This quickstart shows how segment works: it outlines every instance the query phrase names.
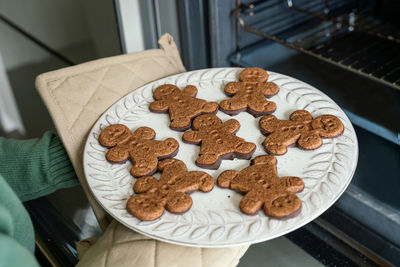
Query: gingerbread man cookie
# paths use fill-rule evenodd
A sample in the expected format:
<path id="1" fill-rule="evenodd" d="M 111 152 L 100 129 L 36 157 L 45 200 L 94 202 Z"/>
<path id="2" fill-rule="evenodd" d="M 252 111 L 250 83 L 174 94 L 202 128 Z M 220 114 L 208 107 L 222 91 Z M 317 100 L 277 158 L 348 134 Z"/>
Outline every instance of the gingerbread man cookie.
<path id="1" fill-rule="evenodd" d="M 130 172 L 133 176 L 138 177 L 146 175 L 150 175 L 155 172 L 157 168 L 158 160 L 175 156 L 177 154 L 179 146 L 178 142 L 172 138 L 168 138 L 163 141 L 151 140 L 154 139 L 156 134 L 154 130 L 148 127 L 140 127 L 132 133 L 129 128 L 121 124 L 115 124 L 107 127 L 100 133 L 99 140 L 100 144 L 111 149 L 106 154 L 106 158 L 109 162 L 116 163 L 124 163 L 129 157 L 133 164 Z"/>
<path id="2" fill-rule="evenodd" d="M 240 73 L 239 78 L 240 82 L 231 82 L 225 85 L 224 91 L 228 95 L 233 97 L 230 99 L 221 101 L 220 106 L 220 110 L 230 115 L 235 115 L 247 109 L 247 111 L 255 117 L 272 113 L 276 110 L 276 104 L 266 100 L 266 97 L 270 97 L 278 93 L 279 88 L 274 82 L 266 82 L 269 76 L 265 70 L 255 67 L 245 69 Z"/>
<path id="3" fill-rule="evenodd" d="M 183 213 L 190 209 L 192 205 L 192 198 L 187 193 L 199 190 L 203 192 L 207 192 L 212 190 L 214 186 L 214 179 L 207 173 L 200 171 L 192 171 L 188 172 L 186 166 L 182 161 L 175 159 L 166 159 L 159 163 L 158 168 L 162 173 L 159 181 L 155 177 L 148 176 L 142 177 L 137 180 L 134 186 L 134 191 L 136 194 L 129 199 L 126 205 L 128 212 L 139 219 L 147 221 L 154 220 L 161 217 L 165 209 L 173 213 Z"/>
<path id="4" fill-rule="evenodd" d="M 216 113 L 218 109 L 218 103 L 214 102 L 208 102 L 204 100 L 196 98 L 195 97 L 197 93 L 197 87 L 190 85 L 186 86 L 182 91 L 176 86 L 171 84 L 166 84 L 155 89 L 153 96 L 156 101 L 152 102 L 149 107 L 150 111 L 158 113 L 164 113 L 169 112 L 171 122 L 170 124 L 170 128 L 177 131 L 184 131 L 190 128 L 192 119 L 198 115 L 210 113 Z"/>
<path id="5" fill-rule="evenodd" d="M 284 155 L 287 151 L 287 146 L 288 146 L 297 142 L 298 146 L 303 149 L 308 150 L 316 149 L 323 144 L 321 137 L 328 138 L 332 138 L 341 135 L 344 130 L 344 127 L 341 121 L 336 117 L 332 115 L 321 115 L 314 119 L 313 119 L 311 114 L 305 110 L 297 110 L 290 115 L 290 120 L 278 120 L 274 115 L 268 115 L 260 119 L 259 123 L 262 133 L 267 136 L 263 144 L 266 150 L 271 153 L 277 155 Z"/>
<path id="6" fill-rule="evenodd" d="M 201 115 L 194 119 L 192 127 L 194 131 L 188 131 L 184 133 L 182 140 L 187 143 L 196 144 L 200 144 L 201 146 L 199 156 L 196 161 L 196 165 L 203 168 L 214 169 L 218 169 L 221 163 L 222 159 L 231 159 L 236 158 L 245 159 L 249 159 L 255 151 L 256 145 L 253 143 L 247 142 L 243 139 L 235 135 L 240 126 L 239 122 L 235 119 L 231 119 L 223 123 L 215 114 L 207 114 L 205 115 Z"/>
<path id="7" fill-rule="evenodd" d="M 302 179 L 290 176 L 278 178 L 276 165 L 277 161 L 274 156 L 264 155 L 253 159 L 250 166 L 240 171 L 230 170 L 225 171 L 219 175 L 217 182 L 220 187 L 233 189 L 245 193 L 239 205 L 242 212 L 248 214 L 254 214 L 262 208 L 267 215 L 276 218 L 281 218 L 293 216 L 300 211 L 301 205 L 301 200 L 294 194 L 303 190 L 304 186 Z"/>

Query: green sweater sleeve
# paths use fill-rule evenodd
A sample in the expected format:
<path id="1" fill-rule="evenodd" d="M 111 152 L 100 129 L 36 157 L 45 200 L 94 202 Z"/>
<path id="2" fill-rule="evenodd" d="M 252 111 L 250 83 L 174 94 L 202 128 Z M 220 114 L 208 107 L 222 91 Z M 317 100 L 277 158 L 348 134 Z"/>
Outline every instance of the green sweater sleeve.
<path id="1" fill-rule="evenodd" d="M 36 260 L 32 252 L 31 252 L 24 247 L 15 240 L 7 236 L 0 233 L 0 267 L 20 266 L 39 267 L 39 265 Z"/>
<path id="2" fill-rule="evenodd" d="M 0 260 L 11 251 L 11 250 L 5 241 L 10 239 L 15 241 L 29 252 L 34 253 L 34 232 L 32 223 L 26 210 L 14 192 L 0 174 Z M 10 246 L 14 247 L 15 243 L 10 243 Z M 18 251 L 20 246 L 15 246 Z M 8 265 L 12 267 L 17 265 Z M 5 251 L 9 251 L 6 254 Z"/>
<path id="3" fill-rule="evenodd" d="M 53 192 L 61 188 L 73 186 L 79 183 L 68 156 L 62 143 L 58 136 L 47 131 L 41 139 L 21 140 L 13 140 L 0 137 L 0 173 L 20 199 L 21 201 L 25 201 L 40 197 Z"/>

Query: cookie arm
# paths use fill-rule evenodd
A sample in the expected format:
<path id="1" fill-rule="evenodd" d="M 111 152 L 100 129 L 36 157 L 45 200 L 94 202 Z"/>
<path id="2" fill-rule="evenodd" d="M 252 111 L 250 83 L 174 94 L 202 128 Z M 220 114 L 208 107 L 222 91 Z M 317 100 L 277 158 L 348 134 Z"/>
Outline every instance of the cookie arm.
<path id="1" fill-rule="evenodd" d="M 114 163 L 122 163 L 126 161 L 128 159 L 129 155 L 129 150 L 127 147 L 121 146 L 117 146 L 110 149 L 109 150 L 106 154 L 106 158 L 109 162 Z"/>
<path id="2" fill-rule="evenodd" d="M 239 154 L 238 157 L 241 158 L 249 159 L 255 150 L 256 149 L 256 145 L 254 143 L 248 142 L 240 142 L 235 148 L 235 152 Z"/>
<path id="3" fill-rule="evenodd" d="M 230 96 L 235 94 L 239 91 L 241 84 L 240 82 L 230 82 L 226 84 L 224 88 L 224 92 L 228 95 Z"/>
<path id="4" fill-rule="evenodd" d="M 272 82 L 267 82 L 265 83 L 259 83 L 259 84 L 261 91 L 265 96 L 270 97 L 277 94 L 279 91 L 279 86 Z"/>
<path id="5" fill-rule="evenodd" d="M 214 180 L 212 176 L 204 172 L 200 171 L 191 171 L 189 172 L 183 173 L 184 179 L 179 179 L 174 185 L 179 191 L 184 192 L 189 192 L 187 193 L 193 192 L 197 190 L 204 192 L 208 192 L 212 190 L 215 184 Z"/>
<path id="6" fill-rule="evenodd" d="M 304 188 L 304 183 L 301 178 L 297 177 L 290 176 L 287 176 L 279 178 L 279 185 L 280 185 L 285 188 L 286 188 L 287 191 L 294 193 L 301 192 Z"/>
<path id="7" fill-rule="evenodd" d="M 199 131 L 188 131 L 184 133 L 182 137 L 183 142 L 194 144 L 199 144 L 202 140 L 198 132 Z"/>
<path id="8" fill-rule="evenodd" d="M 239 207 L 240 205 L 240 209 L 243 213 L 251 215 L 254 214 L 262 208 L 263 202 L 260 196 L 262 196 L 262 192 L 261 194 L 258 190 L 253 190 L 251 191 L 250 191 L 244 196 L 240 202 Z"/>
<path id="9" fill-rule="evenodd" d="M 166 203 L 165 207 L 169 212 L 174 213 L 182 213 L 188 210 L 189 210 L 192 205 L 193 201 L 191 197 L 188 195 L 182 192 L 176 192 L 172 194 L 171 194 Z"/>
<path id="10" fill-rule="evenodd" d="M 133 189 L 135 193 L 143 193 L 149 191 L 150 189 L 157 188 L 159 183 L 157 179 L 151 176 L 143 176 L 138 179 L 134 185 Z"/>
<path id="11" fill-rule="evenodd" d="M 158 165 L 158 170 L 162 172 L 160 179 L 160 182 L 165 183 L 171 182 L 177 175 L 184 173 L 187 171 L 186 165 L 181 161 L 177 159 L 173 158 L 169 158 L 169 159 L 162 160 Z"/>
<path id="12" fill-rule="evenodd" d="M 193 97 L 195 97 L 198 91 L 196 87 L 192 85 L 187 85 L 183 90 L 182 92 L 187 95 Z"/>
<path id="13" fill-rule="evenodd" d="M 176 116 L 172 115 L 170 117 L 171 119 L 170 128 L 177 131 L 184 131 L 190 128 L 191 121 L 190 117 L 175 115 Z"/>
<path id="14" fill-rule="evenodd" d="M 224 126 L 227 131 L 231 133 L 235 133 L 239 130 L 240 126 L 240 124 L 237 120 L 233 119 L 231 119 L 223 123 Z"/>
<path id="15" fill-rule="evenodd" d="M 200 182 L 198 190 L 202 191 L 203 192 L 208 192 L 212 190 L 215 184 L 215 182 L 212 176 L 204 172 L 197 171 L 193 172 L 197 175 L 194 176 L 200 180 Z"/>
<path id="16" fill-rule="evenodd" d="M 173 138 L 168 138 L 163 141 L 156 141 L 157 143 L 157 147 L 154 155 L 161 159 L 175 156 L 178 151 L 179 147 L 179 144 L 177 140 Z"/>
<path id="17" fill-rule="evenodd" d="M 285 144 L 277 138 L 275 137 L 278 136 L 274 133 L 268 136 L 267 136 L 263 143 L 264 148 L 270 153 L 274 154 L 275 155 L 282 155 L 286 153 L 287 151 L 287 146 L 290 144 Z"/>
<path id="18" fill-rule="evenodd" d="M 301 136 L 298 140 L 297 142 L 300 148 L 307 150 L 311 150 L 319 148 L 323 143 L 322 139 L 318 133 L 317 131 L 309 131 L 311 132 L 303 133 Z"/>
<path id="19" fill-rule="evenodd" d="M 279 125 L 279 120 L 273 115 L 269 115 L 262 117 L 259 121 L 259 125 L 262 133 L 265 135 L 266 135 L 276 130 Z"/>
<path id="20" fill-rule="evenodd" d="M 219 106 L 217 102 L 205 102 L 202 108 L 202 112 L 205 113 L 214 113 L 218 110 L 218 106 Z"/>
<path id="21" fill-rule="evenodd" d="M 277 162 L 276 158 L 274 156 L 268 155 L 261 155 L 256 157 L 251 161 L 251 165 L 262 164 L 272 164 L 276 166 Z M 275 168 L 276 170 L 276 167 Z"/>
<path id="22" fill-rule="evenodd" d="M 155 172 L 157 168 L 158 160 L 156 156 L 150 157 L 133 157 L 131 156 L 132 163 L 132 167 L 130 171 L 131 175 L 135 177 L 140 177 L 148 175 L 150 175 Z"/>
<path id="23" fill-rule="evenodd" d="M 218 169 L 221 163 L 221 159 L 220 156 L 211 152 L 210 154 L 210 152 L 202 154 L 203 146 L 200 150 L 200 152 L 199 156 L 196 160 L 195 162 L 197 166 L 204 168 L 213 169 Z"/>
<path id="24" fill-rule="evenodd" d="M 218 185 L 223 188 L 229 188 L 232 180 L 236 177 L 239 172 L 235 170 L 227 170 L 223 172 L 219 175 L 219 176 L 217 180 Z"/>
<path id="25" fill-rule="evenodd" d="M 168 103 L 164 100 L 158 100 L 151 103 L 150 103 L 149 107 L 150 111 L 155 112 L 168 112 L 166 111 L 170 108 L 169 107 Z"/>

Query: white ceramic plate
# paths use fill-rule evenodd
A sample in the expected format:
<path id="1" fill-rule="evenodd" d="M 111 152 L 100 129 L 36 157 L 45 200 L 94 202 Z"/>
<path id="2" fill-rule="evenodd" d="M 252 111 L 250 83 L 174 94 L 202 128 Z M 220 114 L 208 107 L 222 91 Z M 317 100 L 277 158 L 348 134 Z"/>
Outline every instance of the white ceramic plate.
<path id="1" fill-rule="evenodd" d="M 84 169 L 87 181 L 95 197 L 104 209 L 117 220 L 128 227 L 147 236 L 167 242 L 188 246 L 205 247 L 224 247 L 261 242 L 283 235 L 300 227 L 313 220 L 330 207 L 344 191 L 350 182 L 356 168 L 358 156 L 358 147 L 356 135 L 350 121 L 341 109 L 326 95 L 309 85 L 291 77 L 271 72 L 269 79 L 279 85 L 280 89 L 279 93 L 270 99 L 278 105 L 274 115 L 281 119 L 288 119 L 290 114 L 297 109 L 307 109 L 314 117 L 324 114 L 331 114 L 341 118 L 345 128 L 343 135 L 337 138 L 325 139 L 323 146 L 316 150 L 310 151 L 301 150 L 296 147 L 290 147 L 285 155 L 278 157 L 278 176 L 297 176 L 303 178 L 306 187 L 298 195 L 302 201 L 301 213 L 294 218 L 283 220 L 268 218 L 261 209 L 255 216 L 244 215 L 238 208 L 242 195 L 229 189 L 222 189 L 216 186 L 210 193 L 192 192 L 193 205 L 189 211 L 182 215 L 175 215 L 166 211 L 161 218 L 150 222 L 141 221 L 129 214 L 125 209 L 126 201 L 133 193 L 133 185 L 135 180 L 130 174 L 131 163 L 119 164 L 110 164 L 104 159 L 107 149 L 98 144 L 98 136 L 102 129 L 111 124 L 120 123 L 127 125 L 132 131 L 141 126 L 147 126 L 155 129 L 157 140 L 173 137 L 180 142 L 179 154 L 175 157 L 185 162 L 189 170 L 200 170 L 208 172 L 216 179 L 221 172 L 228 169 L 240 170 L 250 165 L 250 160 L 224 160 L 218 170 L 208 170 L 199 168 L 194 163 L 199 151 L 199 146 L 183 143 L 181 139 L 183 133 L 174 131 L 169 128 L 169 115 L 152 113 L 148 109 L 149 103 L 153 101 L 152 93 L 155 88 L 166 83 L 174 84 L 181 88 L 189 84 L 194 85 L 198 88 L 198 98 L 219 102 L 227 97 L 222 90 L 227 82 L 237 81 L 240 68 L 215 68 L 194 71 L 171 76 L 148 84 L 132 92 L 111 106 L 100 118 L 89 133 L 84 152 Z M 236 135 L 258 145 L 253 157 L 266 153 L 261 144 L 265 138 L 260 132 L 258 125 L 259 118 L 255 118 L 245 111 L 234 117 L 242 125 Z M 232 117 L 220 111 L 216 115 L 225 121 Z"/>

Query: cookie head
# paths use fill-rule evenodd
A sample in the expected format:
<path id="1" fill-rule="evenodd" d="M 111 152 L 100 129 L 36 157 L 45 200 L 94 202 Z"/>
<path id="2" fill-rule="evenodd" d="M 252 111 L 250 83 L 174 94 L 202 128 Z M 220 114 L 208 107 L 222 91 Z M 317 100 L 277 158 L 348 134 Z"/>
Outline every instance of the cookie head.
<path id="1" fill-rule="evenodd" d="M 180 91 L 178 87 L 174 85 L 170 84 L 166 84 L 156 88 L 153 94 L 153 97 L 157 100 L 159 100 L 168 96 L 172 94 L 172 93 L 176 93 Z"/>
<path id="2" fill-rule="evenodd" d="M 130 198 L 127 203 L 126 208 L 132 215 L 144 221 L 149 221 L 154 220 L 162 216 L 164 212 L 165 201 L 161 201 L 159 197 L 157 192 L 153 192 L 151 193 L 149 192 L 145 194 L 136 194 Z"/>
<path id="3" fill-rule="evenodd" d="M 222 124 L 222 121 L 216 115 L 212 114 L 204 114 L 206 115 L 202 115 L 195 118 L 193 122 L 193 129 L 197 130 L 203 127 L 206 127 L 215 125 Z"/>
<path id="4" fill-rule="evenodd" d="M 282 218 L 295 215 L 300 209 L 301 207 L 301 201 L 295 194 L 289 193 L 284 193 L 282 194 L 277 194 L 273 199 L 267 200 L 264 204 L 264 212 L 269 215 L 276 218 Z"/>
<path id="5" fill-rule="evenodd" d="M 242 71 L 239 76 L 240 81 L 253 82 L 263 82 L 267 81 L 269 76 L 267 72 L 264 69 L 256 67 L 249 67 L 251 68 L 247 68 Z"/>
<path id="6" fill-rule="evenodd" d="M 323 115 L 316 118 L 316 119 L 312 121 L 311 125 L 313 129 L 318 129 L 321 137 L 335 137 L 339 135 L 343 132 L 344 128 L 343 124 L 342 123 L 337 117 L 330 115 Z"/>
<path id="7" fill-rule="evenodd" d="M 146 139 L 150 140 L 155 138 L 156 134 L 155 132 L 152 128 L 146 127 L 139 127 L 133 134 L 133 136 L 136 138 Z"/>
<path id="8" fill-rule="evenodd" d="M 131 135 L 130 129 L 126 126 L 121 124 L 115 124 L 107 127 L 100 133 L 99 140 L 100 144 L 106 147 L 112 147 L 117 145 L 118 143 L 123 141 L 129 138 Z"/>

